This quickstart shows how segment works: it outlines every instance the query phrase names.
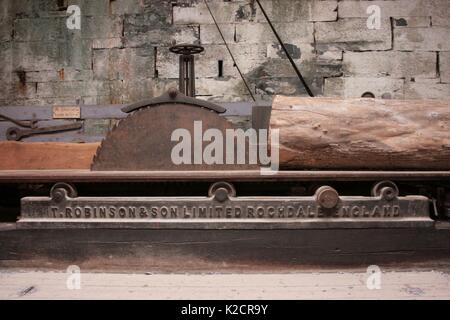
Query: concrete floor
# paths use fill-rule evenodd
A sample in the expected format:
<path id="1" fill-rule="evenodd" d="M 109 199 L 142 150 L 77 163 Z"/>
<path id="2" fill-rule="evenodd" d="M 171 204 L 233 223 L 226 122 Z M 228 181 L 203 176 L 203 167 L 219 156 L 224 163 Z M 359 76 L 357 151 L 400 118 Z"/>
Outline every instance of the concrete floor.
<path id="1" fill-rule="evenodd" d="M 64 272 L 3 269 L 0 273 L 0 299 L 450 299 L 450 270 L 430 271 L 388 271 L 372 276 L 362 271 L 328 272 L 310 272 L 267 274 L 154 274 L 94 273 L 69 274 Z M 370 277 L 370 287 L 380 289 L 369 289 L 367 285 L 368 277 Z M 68 289 L 68 282 L 70 288 L 76 288 L 79 283 L 81 289 Z"/>

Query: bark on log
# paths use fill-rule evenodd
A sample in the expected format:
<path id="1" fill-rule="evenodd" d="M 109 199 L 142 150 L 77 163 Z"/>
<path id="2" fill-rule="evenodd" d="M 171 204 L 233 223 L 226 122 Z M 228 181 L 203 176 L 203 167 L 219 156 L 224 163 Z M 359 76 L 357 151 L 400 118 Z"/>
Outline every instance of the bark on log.
<path id="1" fill-rule="evenodd" d="M 66 169 L 89 169 L 94 155 L 98 147 L 99 143 L 71 143 L 49 142 L 20 142 L 6 141 L 0 143 L 0 170 L 11 170 Z"/>
<path id="2" fill-rule="evenodd" d="M 385 169 L 450 170 L 450 101 L 399 100 L 317 98 L 291 97 L 277 96 L 273 103 L 269 129 L 280 129 L 280 167 L 287 169 Z"/>

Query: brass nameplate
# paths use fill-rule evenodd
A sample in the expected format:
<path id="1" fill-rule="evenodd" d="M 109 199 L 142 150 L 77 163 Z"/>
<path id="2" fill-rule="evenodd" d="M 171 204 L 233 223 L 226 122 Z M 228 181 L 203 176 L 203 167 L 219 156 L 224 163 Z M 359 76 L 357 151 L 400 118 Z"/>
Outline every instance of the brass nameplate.
<path id="1" fill-rule="evenodd" d="M 81 110 L 80 106 L 53 106 L 53 119 L 77 119 L 81 118 Z"/>

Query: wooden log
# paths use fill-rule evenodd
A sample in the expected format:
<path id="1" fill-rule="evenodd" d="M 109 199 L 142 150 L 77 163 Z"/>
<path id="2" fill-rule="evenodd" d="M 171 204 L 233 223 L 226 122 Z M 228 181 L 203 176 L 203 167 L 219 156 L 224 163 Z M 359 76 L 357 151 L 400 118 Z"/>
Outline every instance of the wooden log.
<path id="1" fill-rule="evenodd" d="M 418 100 L 388 100 L 366 99 L 311 98 L 277 96 L 273 103 L 270 125 L 271 130 L 280 129 L 280 167 L 287 169 L 404 169 L 429 170 L 450 170 L 450 101 Z"/>
<path id="2" fill-rule="evenodd" d="M 99 143 L 69 143 L 47 142 L 26 142 L 0 141 L 0 170 L 22 170 L 53 169 L 89 169 L 94 155 Z"/>

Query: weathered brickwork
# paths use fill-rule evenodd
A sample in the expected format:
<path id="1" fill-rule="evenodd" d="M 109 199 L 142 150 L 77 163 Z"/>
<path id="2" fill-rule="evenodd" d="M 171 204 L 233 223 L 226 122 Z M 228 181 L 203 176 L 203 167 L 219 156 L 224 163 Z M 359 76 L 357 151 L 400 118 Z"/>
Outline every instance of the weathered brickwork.
<path id="1" fill-rule="evenodd" d="M 182 43 L 202 44 L 206 51 L 196 57 L 197 93 L 200 98 L 217 101 L 249 101 L 250 97 L 237 72 L 203 0 L 0 0 L 0 105 L 95 104 L 128 103 L 160 94 L 178 82 L 178 57 L 169 52 L 170 45 Z M 419 98 L 450 99 L 450 0 L 391 0 L 379 1 L 329 0 L 262 0 L 263 5 L 315 95 L 357 97 L 367 92 L 386 99 Z M 254 0 L 207 0 L 235 57 L 254 94 L 260 99 L 270 100 L 273 94 L 302 95 L 307 91 L 301 85 L 257 4 Z M 69 5 L 78 5 L 81 10 L 81 30 L 69 30 L 66 25 Z"/>

